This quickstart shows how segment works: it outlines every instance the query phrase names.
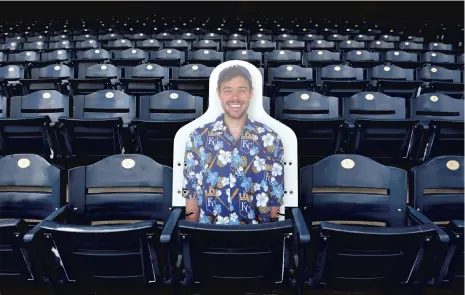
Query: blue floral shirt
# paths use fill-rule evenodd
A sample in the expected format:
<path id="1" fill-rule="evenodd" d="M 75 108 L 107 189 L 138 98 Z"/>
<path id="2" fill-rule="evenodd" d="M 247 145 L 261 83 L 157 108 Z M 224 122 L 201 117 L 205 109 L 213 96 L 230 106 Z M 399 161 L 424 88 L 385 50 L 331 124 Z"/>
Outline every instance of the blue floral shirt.
<path id="1" fill-rule="evenodd" d="M 200 211 L 199 223 L 224 224 L 249 224 L 270 222 L 270 206 L 282 206 L 284 193 L 283 174 L 283 146 L 279 136 L 268 127 L 248 118 L 239 140 L 235 141 L 224 122 L 224 113 L 214 121 L 198 128 L 192 132 L 187 142 L 185 156 L 183 195 L 188 199 L 197 198 Z"/>

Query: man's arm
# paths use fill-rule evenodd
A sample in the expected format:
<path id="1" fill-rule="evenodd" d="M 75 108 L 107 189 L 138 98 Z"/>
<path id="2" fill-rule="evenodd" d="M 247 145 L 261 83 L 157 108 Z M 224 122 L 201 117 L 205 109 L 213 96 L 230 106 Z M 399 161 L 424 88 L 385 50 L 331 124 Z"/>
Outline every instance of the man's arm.
<path id="1" fill-rule="evenodd" d="M 270 199 L 270 217 L 271 221 L 279 219 L 279 212 L 280 208 L 284 202 L 284 150 L 281 139 L 276 135 L 274 142 L 274 150 L 273 154 L 271 158 L 273 159 L 270 164 L 272 167 L 272 176 L 269 180 L 268 187 L 269 192 L 268 195 Z"/>
<path id="2" fill-rule="evenodd" d="M 185 220 L 193 222 L 199 222 L 200 210 L 198 203 L 197 190 L 201 188 L 197 185 L 197 181 L 196 174 L 201 173 L 201 166 L 199 157 L 196 151 L 194 138 L 196 133 L 194 131 L 189 137 L 186 146 L 184 158 L 184 170 L 183 174 L 184 178 L 183 185 L 183 195 L 186 199 L 185 216 L 186 214 Z"/>

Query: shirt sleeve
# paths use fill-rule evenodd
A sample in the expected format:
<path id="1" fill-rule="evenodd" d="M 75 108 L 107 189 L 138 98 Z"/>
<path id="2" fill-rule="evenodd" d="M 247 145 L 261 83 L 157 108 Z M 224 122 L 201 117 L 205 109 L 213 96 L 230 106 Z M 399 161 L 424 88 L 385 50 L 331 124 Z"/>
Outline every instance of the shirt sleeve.
<path id="1" fill-rule="evenodd" d="M 282 142 L 280 138 L 277 135 L 274 141 L 274 152 L 270 154 L 271 161 L 270 164 L 272 168 L 271 176 L 268 180 L 268 189 L 269 203 L 270 207 L 281 206 L 284 202 L 284 150 Z"/>
<path id="2" fill-rule="evenodd" d="M 197 133 L 193 131 L 190 135 L 186 143 L 186 146 L 184 158 L 184 165 L 183 178 L 184 176 L 183 185 L 183 196 L 187 199 L 193 199 L 201 197 L 202 192 L 201 187 L 198 183 L 197 178 L 201 170 L 200 159 L 198 153 L 198 143 L 196 140 Z"/>

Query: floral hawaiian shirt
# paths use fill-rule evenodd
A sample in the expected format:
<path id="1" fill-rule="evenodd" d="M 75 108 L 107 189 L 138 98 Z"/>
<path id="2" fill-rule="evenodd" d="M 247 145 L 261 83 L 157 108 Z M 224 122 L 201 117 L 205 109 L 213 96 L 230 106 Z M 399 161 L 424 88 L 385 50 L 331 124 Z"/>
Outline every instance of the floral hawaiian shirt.
<path id="1" fill-rule="evenodd" d="M 235 141 L 224 122 L 224 113 L 213 122 L 200 127 L 192 132 L 187 142 L 185 155 L 184 184 L 183 196 L 190 199 L 197 198 L 200 211 L 199 223 L 222 224 L 250 224 L 270 222 L 270 207 L 283 205 L 284 186 L 283 169 L 284 154 L 282 142 L 276 133 L 268 127 L 248 118 L 239 140 Z"/>

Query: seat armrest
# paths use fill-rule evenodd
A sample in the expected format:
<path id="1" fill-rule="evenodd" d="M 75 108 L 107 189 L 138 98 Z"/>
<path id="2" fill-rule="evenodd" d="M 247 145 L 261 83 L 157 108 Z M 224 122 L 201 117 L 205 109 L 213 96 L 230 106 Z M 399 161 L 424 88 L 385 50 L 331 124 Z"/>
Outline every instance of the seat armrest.
<path id="1" fill-rule="evenodd" d="M 69 204 L 67 204 L 56 210 L 42 221 L 33 227 L 30 231 L 26 233 L 23 239 L 25 244 L 31 244 L 37 236 L 41 229 L 41 225 L 42 225 L 44 221 L 55 221 L 62 218 L 67 212 Z"/>
<path id="2" fill-rule="evenodd" d="M 165 225 L 160 237 L 160 242 L 163 244 L 167 244 L 171 242 L 172 237 L 174 230 L 177 225 L 177 224 L 182 212 L 182 208 L 175 208 L 171 213 L 169 218 Z"/>
<path id="3" fill-rule="evenodd" d="M 306 224 L 303 216 L 302 213 L 299 208 L 293 208 L 292 211 L 293 218 L 294 220 L 294 224 L 296 229 L 296 233 L 298 238 L 298 242 L 301 244 L 305 245 L 310 243 L 310 235 L 309 230 Z"/>
<path id="4" fill-rule="evenodd" d="M 408 214 L 409 219 L 419 225 L 428 224 L 434 224 L 433 222 L 420 212 L 416 210 L 410 206 L 407 206 Z M 436 226 L 436 230 L 438 234 L 439 239 L 441 243 L 446 243 L 446 244 L 450 242 L 450 238 L 448 234 L 442 229 L 440 227 Z"/>

